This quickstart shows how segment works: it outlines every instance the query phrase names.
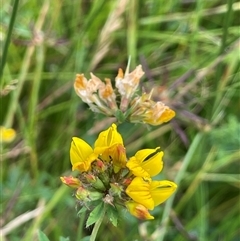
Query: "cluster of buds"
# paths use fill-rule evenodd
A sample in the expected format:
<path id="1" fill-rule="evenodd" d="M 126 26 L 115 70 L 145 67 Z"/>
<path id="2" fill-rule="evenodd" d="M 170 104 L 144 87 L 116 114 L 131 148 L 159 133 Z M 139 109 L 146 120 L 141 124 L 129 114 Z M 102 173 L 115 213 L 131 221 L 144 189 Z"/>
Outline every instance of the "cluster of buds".
<path id="1" fill-rule="evenodd" d="M 104 114 L 105 116 L 116 117 L 119 122 L 128 121 L 135 123 L 147 123 L 153 125 L 159 125 L 170 120 L 175 116 L 175 112 L 163 103 L 159 101 L 157 102 L 151 100 L 151 94 L 144 93 L 140 95 L 137 94 L 140 79 L 144 74 L 141 64 L 135 70 L 129 73 L 128 68 L 124 75 L 123 69 L 119 69 L 117 77 L 115 79 L 115 89 L 112 85 L 111 80 L 106 78 L 104 82 L 95 75 L 91 73 L 91 79 L 87 80 L 83 74 L 77 74 L 75 79 L 74 88 L 77 94 L 82 100 L 84 102 L 88 104 L 92 111 Z"/>
<path id="2" fill-rule="evenodd" d="M 101 132 L 96 140 L 93 148 L 83 140 L 77 137 L 73 137 L 70 150 L 70 158 L 73 171 L 77 170 L 79 174 L 77 177 L 60 177 L 63 183 L 75 189 L 75 196 L 78 201 L 83 207 L 91 212 L 87 223 L 87 227 L 98 220 L 100 210 L 106 210 L 106 215 L 109 215 L 109 220 L 116 225 L 113 220 L 117 220 L 119 214 L 118 210 L 124 207 L 134 216 L 143 220 L 155 218 L 148 211 L 152 210 L 171 196 L 176 189 L 177 185 L 173 182 L 165 180 L 157 181 L 151 179 L 160 173 L 163 167 L 162 157 L 163 153 L 159 147 L 152 149 L 144 149 L 137 151 L 134 156 L 127 158 L 126 151 L 121 134 L 117 130 L 117 126 L 114 124 L 106 130 Z"/>

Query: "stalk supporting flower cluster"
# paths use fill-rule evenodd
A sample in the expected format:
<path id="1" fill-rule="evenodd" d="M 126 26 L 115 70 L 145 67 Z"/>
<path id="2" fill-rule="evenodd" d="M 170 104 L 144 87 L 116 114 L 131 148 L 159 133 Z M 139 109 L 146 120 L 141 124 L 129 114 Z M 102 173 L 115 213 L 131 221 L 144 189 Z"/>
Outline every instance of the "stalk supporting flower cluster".
<path id="1" fill-rule="evenodd" d="M 138 89 L 140 79 L 144 74 L 144 73 L 140 64 L 130 74 L 128 70 L 124 74 L 122 69 L 119 69 L 117 77 L 115 79 L 115 90 L 112 86 L 110 79 L 106 78 L 104 82 L 98 78 L 98 77 L 91 73 L 91 79 L 87 80 L 83 74 L 77 74 L 74 85 L 75 90 L 77 94 L 82 100 L 83 102 L 87 103 L 92 111 L 95 112 L 101 113 L 107 116 L 116 117 L 119 122 L 128 121 L 134 123 L 146 123 L 152 125 L 159 125 L 169 121 L 175 116 L 175 112 L 167 106 L 161 101 L 156 102 L 151 99 L 151 94 L 143 93 L 139 96 Z"/>
<path id="2" fill-rule="evenodd" d="M 63 183 L 75 189 L 75 196 L 80 204 L 92 212 L 89 217 L 92 219 L 87 221 L 87 225 L 96 222 L 101 208 L 106 208 L 106 213 L 111 216 L 110 221 L 116 220 L 119 216 L 118 211 L 125 206 L 131 214 L 140 219 L 144 220 L 155 218 L 148 212 L 170 197 L 176 189 L 176 184 L 170 181 L 165 180 L 157 181 L 151 179 L 162 171 L 163 165 L 162 159 L 163 153 L 159 147 L 152 149 L 144 149 L 137 152 L 134 156 L 127 158 L 126 151 L 121 134 L 117 130 L 116 124 L 112 124 L 112 126 L 106 130 L 101 132 L 96 140 L 93 148 L 81 138 L 74 137 L 71 144 L 70 157 L 73 170 L 78 170 L 80 174 L 76 177 L 60 177 Z"/>

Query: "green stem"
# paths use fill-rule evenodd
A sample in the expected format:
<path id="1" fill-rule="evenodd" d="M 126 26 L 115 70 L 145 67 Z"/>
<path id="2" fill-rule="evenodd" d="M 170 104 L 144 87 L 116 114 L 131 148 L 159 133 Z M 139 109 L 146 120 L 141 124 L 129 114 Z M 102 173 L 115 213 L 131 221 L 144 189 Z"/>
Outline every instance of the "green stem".
<path id="1" fill-rule="evenodd" d="M 106 212 L 105 204 L 104 206 L 104 210 L 98 220 L 95 224 L 90 238 L 90 241 L 95 241 L 97 234 L 102 222 L 105 215 L 105 210 Z"/>
<path id="2" fill-rule="evenodd" d="M 0 79 L 2 76 L 3 72 L 6 61 L 8 51 L 9 43 L 10 45 L 11 36 L 13 28 L 17 13 L 18 6 L 19 0 L 15 0 L 13 6 L 13 11 L 11 15 L 10 23 L 8 29 L 8 31 L 6 39 L 3 50 L 2 61 L 0 67 Z"/>

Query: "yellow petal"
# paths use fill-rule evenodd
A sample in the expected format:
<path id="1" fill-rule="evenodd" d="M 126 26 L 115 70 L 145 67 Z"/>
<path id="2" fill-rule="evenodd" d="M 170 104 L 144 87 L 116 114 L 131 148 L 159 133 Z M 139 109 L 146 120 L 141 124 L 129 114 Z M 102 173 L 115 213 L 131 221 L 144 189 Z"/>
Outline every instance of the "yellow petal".
<path id="1" fill-rule="evenodd" d="M 170 197 L 175 191 L 177 187 L 177 185 L 173 182 L 165 180 L 161 181 L 153 181 L 151 182 L 151 186 L 150 190 L 152 198 L 154 201 L 154 206 L 156 206 L 162 203 Z"/>
<path id="2" fill-rule="evenodd" d="M 163 158 L 163 152 L 158 152 L 159 148 L 159 147 L 155 149 L 144 149 L 137 152 L 134 157 L 130 158 L 128 164 L 127 162 L 127 166 L 132 172 L 135 176 L 145 177 L 146 176 L 150 176 L 152 177 L 160 173 L 163 167 L 162 156 Z"/>
<path id="3" fill-rule="evenodd" d="M 137 160 L 135 156 L 130 158 L 126 165 L 134 176 L 139 177 L 150 177 L 149 173 L 142 168 L 141 163 L 140 164 L 138 160 Z"/>
<path id="4" fill-rule="evenodd" d="M 173 117 L 175 117 L 176 114 L 175 113 L 172 109 L 168 108 L 166 108 L 162 115 L 160 117 L 158 121 L 158 122 L 163 123 L 170 121 Z"/>
<path id="5" fill-rule="evenodd" d="M 151 184 L 151 179 L 149 178 L 135 177 L 127 188 L 126 191 L 127 195 L 133 199 L 136 202 L 143 205 L 144 206 L 148 209 L 151 210 L 154 208 L 154 202 L 151 196 L 150 190 Z"/>
<path id="6" fill-rule="evenodd" d="M 147 208 L 140 204 L 132 201 L 128 201 L 130 202 L 126 202 L 125 204 L 127 208 L 131 215 L 132 215 L 142 220 L 147 220 L 154 219 L 154 217 L 149 213 Z"/>
<path id="7" fill-rule="evenodd" d="M 114 145 L 108 148 L 102 153 L 101 158 L 103 160 L 108 162 L 112 162 L 113 164 L 115 173 L 117 173 L 120 169 L 125 167 L 126 165 L 127 160 L 125 147 L 121 144 L 114 144 Z"/>
<path id="8" fill-rule="evenodd" d="M 175 115 L 175 112 L 167 106 L 160 102 L 161 101 L 157 102 L 153 105 L 152 105 L 150 109 L 146 111 L 144 119 L 145 122 L 152 125 L 159 125 L 166 122 L 170 121 Z"/>
<path id="9" fill-rule="evenodd" d="M 72 169 L 74 170 L 85 171 L 89 170 L 91 163 L 95 158 L 95 157 L 93 154 L 93 150 L 90 145 L 89 145 L 83 140 L 79 138 L 75 137 L 73 137 L 73 140 L 71 144 L 70 153 L 70 158 L 72 165 Z"/>
<path id="10" fill-rule="evenodd" d="M 99 136 L 95 143 L 94 147 L 94 152 L 97 154 L 102 154 L 106 149 L 115 144 L 122 144 L 123 146 L 123 140 L 120 134 L 118 133 L 116 124 L 112 124 L 112 126 L 106 130 L 101 132 L 99 135 Z"/>

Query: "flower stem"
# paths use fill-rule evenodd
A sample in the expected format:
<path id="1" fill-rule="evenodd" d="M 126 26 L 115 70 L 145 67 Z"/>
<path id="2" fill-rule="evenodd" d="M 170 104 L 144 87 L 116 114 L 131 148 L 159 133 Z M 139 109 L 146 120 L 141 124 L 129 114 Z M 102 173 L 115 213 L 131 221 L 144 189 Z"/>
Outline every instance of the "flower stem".
<path id="1" fill-rule="evenodd" d="M 106 211 L 105 206 L 104 204 L 104 210 L 101 214 L 101 215 L 98 220 L 95 224 L 91 235 L 90 237 L 90 241 L 95 241 L 97 234 L 102 222 L 105 215 L 105 209 Z"/>

